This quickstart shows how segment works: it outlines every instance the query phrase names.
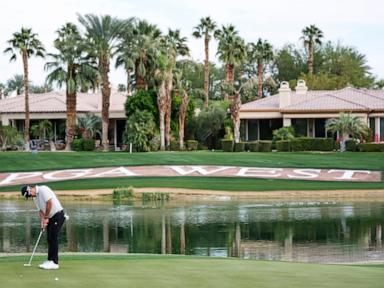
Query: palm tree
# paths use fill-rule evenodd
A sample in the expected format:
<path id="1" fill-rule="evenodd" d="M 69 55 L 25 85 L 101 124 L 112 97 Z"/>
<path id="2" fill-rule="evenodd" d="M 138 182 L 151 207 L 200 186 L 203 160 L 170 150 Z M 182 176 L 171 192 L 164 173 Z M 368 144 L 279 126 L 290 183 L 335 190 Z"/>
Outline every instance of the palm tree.
<path id="1" fill-rule="evenodd" d="M 32 29 L 22 27 L 20 32 L 15 32 L 12 38 L 6 42 L 11 45 L 3 51 L 7 53 L 11 54 L 10 62 L 16 60 L 18 53 L 22 57 L 24 76 L 24 83 L 25 105 L 25 116 L 24 133 L 25 149 L 29 152 L 29 130 L 30 126 L 29 107 L 29 79 L 28 75 L 29 71 L 28 66 L 28 60 L 31 56 L 35 56 L 44 58 L 45 49 L 40 41 L 37 37 L 37 34 L 32 32 Z"/>
<path id="2" fill-rule="evenodd" d="M 339 118 L 330 119 L 326 121 L 326 129 L 331 132 L 335 133 L 338 132 L 341 136 L 340 149 L 341 153 L 345 151 L 345 142 L 349 139 L 350 135 L 353 138 L 358 139 L 367 134 L 368 129 L 367 125 L 363 120 L 363 119 L 357 116 L 354 116 L 348 113 L 340 113 Z"/>
<path id="3" fill-rule="evenodd" d="M 81 86 L 87 85 L 97 71 L 92 65 L 91 61 L 85 56 L 85 47 L 84 42 L 78 30 L 77 26 L 71 23 L 67 23 L 57 31 L 58 37 L 54 42 L 54 46 L 59 52 L 59 54 L 48 54 L 54 60 L 46 63 L 45 68 L 54 70 L 47 76 L 47 83 L 50 84 L 56 82 L 60 88 L 65 82 L 66 90 L 66 109 L 67 113 L 66 124 L 66 150 L 70 152 L 75 133 L 76 123 L 77 92 Z"/>
<path id="4" fill-rule="evenodd" d="M 182 73 L 179 69 L 179 71 L 175 72 L 174 78 L 175 84 L 175 94 L 176 94 L 181 98 L 181 102 L 179 108 L 179 144 L 180 150 L 184 150 L 184 137 L 185 117 L 189 102 L 189 94 L 190 84 L 188 80 L 182 79 Z"/>
<path id="5" fill-rule="evenodd" d="M 258 97 L 261 98 L 263 97 L 263 84 L 264 64 L 267 62 L 272 60 L 273 56 L 273 54 L 272 45 L 265 40 L 263 41 L 259 38 L 256 44 L 252 43 L 251 42 L 248 46 L 248 56 L 250 60 L 250 62 L 257 63 L 258 79 Z"/>
<path id="6" fill-rule="evenodd" d="M 210 42 L 212 31 L 213 33 L 216 28 L 216 22 L 212 21 L 210 17 L 200 18 L 200 23 L 194 29 L 194 31 L 192 35 L 196 38 L 200 38 L 204 37 L 204 48 L 205 53 L 204 70 L 204 87 L 205 99 L 204 106 L 208 108 L 209 92 L 209 40 Z"/>
<path id="7" fill-rule="evenodd" d="M 93 138 L 96 134 L 100 134 L 100 130 L 102 121 L 101 121 L 100 117 L 97 116 L 91 113 L 87 113 L 86 115 L 82 117 L 78 117 L 78 127 L 83 138 L 87 140 Z"/>
<path id="8" fill-rule="evenodd" d="M 24 83 L 24 79 L 23 75 L 19 74 L 15 74 L 11 79 L 7 80 L 7 91 L 16 91 L 16 95 L 21 95 L 22 91 L 23 93 Z"/>
<path id="9" fill-rule="evenodd" d="M 319 39 L 323 38 L 323 32 L 318 28 L 314 25 L 310 25 L 310 26 L 305 27 L 302 31 L 303 36 L 301 38 L 304 42 L 304 46 L 306 47 L 308 54 L 308 58 L 307 62 L 308 72 L 311 76 L 313 73 L 314 54 L 314 50 L 315 44 L 317 44 L 321 45 L 322 41 Z"/>
<path id="10" fill-rule="evenodd" d="M 178 55 L 185 56 L 189 54 L 189 49 L 186 44 L 187 38 L 185 37 L 181 37 L 179 30 L 169 30 L 167 35 L 163 39 L 163 48 L 167 54 L 169 61 L 168 71 L 167 76 L 168 74 L 166 85 L 166 102 L 165 106 L 166 110 L 165 115 L 165 143 L 168 150 L 170 147 L 171 113 L 172 97 L 171 93 L 173 89 L 173 70 L 176 65 L 176 59 Z"/>
<path id="11" fill-rule="evenodd" d="M 110 97 L 111 93 L 110 83 L 109 79 L 110 63 L 111 58 L 113 57 L 117 49 L 118 42 L 123 32 L 131 23 L 132 19 L 123 21 L 108 15 L 98 17 L 98 16 L 91 14 L 85 15 L 78 15 L 79 22 L 83 25 L 86 30 L 85 36 L 88 41 L 88 47 L 90 51 L 93 51 L 97 58 L 99 74 L 101 75 L 102 83 L 102 144 L 104 151 L 107 151 L 109 147 L 108 140 L 109 116 Z"/>
<path id="12" fill-rule="evenodd" d="M 244 40 L 238 36 L 238 33 L 233 25 L 226 26 L 222 26 L 222 30 L 216 30 L 214 34 L 215 38 L 219 40 L 217 54 L 220 60 L 225 63 L 226 69 L 226 81 L 230 84 L 234 84 L 234 72 L 235 66 L 242 64 L 245 60 L 247 55 L 246 46 Z"/>

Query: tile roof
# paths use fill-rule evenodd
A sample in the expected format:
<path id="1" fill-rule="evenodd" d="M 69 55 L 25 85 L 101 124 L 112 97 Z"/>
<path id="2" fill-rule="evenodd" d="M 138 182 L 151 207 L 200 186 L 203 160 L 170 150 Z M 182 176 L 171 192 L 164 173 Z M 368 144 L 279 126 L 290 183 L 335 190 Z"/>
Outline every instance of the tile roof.
<path id="1" fill-rule="evenodd" d="M 291 92 L 291 104 L 282 108 L 279 107 L 279 96 L 278 94 L 243 104 L 240 110 L 242 112 L 246 112 L 250 111 L 257 112 L 270 111 L 283 112 L 314 112 L 357 111 L 384 111 L 384 90 L 379 90 L 357 89 L 349 87 L 339 90 L 329 90 L 309 91 L 305 94 L 298 94 L 294 91 Z"/>
<path id="2" fill-rule="evenodd" d="M 29 95 L 30 111 L 32 113 L 61 113 L 66 112 L 66 99 L 65 92 L 48 92 L 50 93 L 32 94 Z M 101 93 L 77 93 L 77 112 L 90 112 L 94 113 L 101 112 Z M 0 113 L 25 113 L 24 99 L 24 95 L 20 95 L 15 97 L 0 100 Z M 124 111 L 124 104 L 126 100 L 126 94 L 112 91 L 110 101 L 110 111 Z"/>

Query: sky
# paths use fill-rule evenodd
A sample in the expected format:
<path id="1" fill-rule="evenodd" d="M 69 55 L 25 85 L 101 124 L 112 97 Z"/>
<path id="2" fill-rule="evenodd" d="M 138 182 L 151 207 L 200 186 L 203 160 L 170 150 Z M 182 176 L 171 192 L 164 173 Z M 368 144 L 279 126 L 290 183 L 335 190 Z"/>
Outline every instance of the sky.
<path id="1" fill-rule="evenodd" d="M 7 46 L 7 40 L 11 39 L 14 32 L 20 31 L 22 27 L 29 27 L 36 33 L 49 53 L 57 53 L 53 47 L 53 41 L 56 37 L 56 31 L 67 22 L 72 22 L 81 26 L 77 19 L 77 14 L 91 14 L 102 15 L 108 14 L 120 18 L 137 17 L 157 25 L 163 32 L 167 32 L 168 28 L 181 30 L 181 35 L 188 37 L 188 44 L 191 50 L 191 58 L 202 62 L 204 57 L 203 40 L 195 39 L 191 36 L 193 29 L 199 22 L 200 18 L 209 16 L 219 25 L 233 24 L 237 29 L 246 42 L 256 42 L 258 38 L 266 39 L 277 49 L 288 43 L 302 45 L 300 39 L 302 29 L 310 24 L 314 24 L 324 32 L 324 41 L 339 42 L 344 45 L 355 47 L 359 52 L 366 55 L 372 74 L 380 79 L 384 79 L 384 19 L 383 15 L 384 1 L 380 0 L 325 0 L 319 1 L 305 0 L 270 0 L 266 1 L 254 0 L 220 0 L 191 0 L 187 1 L 179 0 L 67 0 L 15 0 L 13 1 L 0 1 L 0 83 L 4 83 L 15 74 L 22 74 L 22 64 L 20 58 L 13 62 L 9 62 L 10 55 L 2 53 Z M 34 85 L 43 85 L 47 73 L 44 69 L 44 64 L 46 60 L 39 58 L 30 58 L 30 79 Z M 112 86 L 116 87 L 120 83 L 125 83 L 126 76 L 123 69 L 113 69 L 110 74 Z M 217 44 L 213 39 L 211 46 L 210 60 L 219 63 L 215 56 Z"/>

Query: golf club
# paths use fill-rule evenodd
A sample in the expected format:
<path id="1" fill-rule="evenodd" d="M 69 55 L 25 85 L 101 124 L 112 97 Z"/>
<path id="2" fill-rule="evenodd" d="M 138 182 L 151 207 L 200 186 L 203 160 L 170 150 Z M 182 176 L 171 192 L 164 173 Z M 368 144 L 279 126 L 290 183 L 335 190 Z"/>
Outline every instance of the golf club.
<path id="1" fill-rule="evenodd" d="M 38 245 L 43 232 L 44 232 L 44 229 L 41 229 L 40 233 L 37 240 L 31 256 L 29 262 L 29 263 L 23 265 L 27 267 L 31 266 L 31 263 L 35 253 L 36 249 Z"/>

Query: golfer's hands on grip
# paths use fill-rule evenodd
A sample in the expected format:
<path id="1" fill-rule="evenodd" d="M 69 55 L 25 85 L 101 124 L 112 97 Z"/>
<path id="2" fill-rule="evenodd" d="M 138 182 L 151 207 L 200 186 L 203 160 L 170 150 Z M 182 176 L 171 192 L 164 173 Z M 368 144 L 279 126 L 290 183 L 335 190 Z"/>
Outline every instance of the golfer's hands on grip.
<path id="1" fill-rule="evenodd" d="M 42 218 L 41 221 L 41 229 L 44 230 L 45 230 L 46 226 L 47 227 L 49 220 L 49 219 Z"/>

